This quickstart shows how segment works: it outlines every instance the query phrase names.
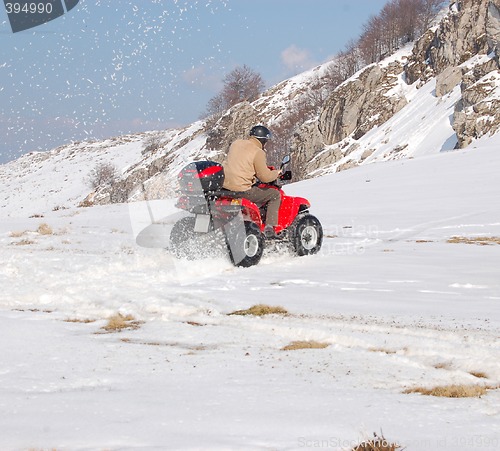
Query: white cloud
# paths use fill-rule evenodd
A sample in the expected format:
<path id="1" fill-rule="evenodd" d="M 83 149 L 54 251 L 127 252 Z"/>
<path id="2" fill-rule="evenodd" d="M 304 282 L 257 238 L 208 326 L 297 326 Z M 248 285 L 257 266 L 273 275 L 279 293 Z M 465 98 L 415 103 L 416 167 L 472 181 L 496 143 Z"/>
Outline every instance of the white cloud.
<path id="1" fill-rule="evenodd" d="M 294 45 L 292 45 L 287 48 L 281 52 L 281 60 L 285 66 L 289 71 L 297 72 L 306 70 L 316 65 L 311 56 L 308 50 L 302 49 Z"/>
<path id="2" fill-rule="evenodd" d="M 183 72 L 182 77 L 183 81 L 188 85 L 194 87 L 200 87 L 205 88 L 211 90 L 217 90 L 221 89 L 223 75 L 213 72 L 209 73 L 204 65 L 199 65 Z"/>

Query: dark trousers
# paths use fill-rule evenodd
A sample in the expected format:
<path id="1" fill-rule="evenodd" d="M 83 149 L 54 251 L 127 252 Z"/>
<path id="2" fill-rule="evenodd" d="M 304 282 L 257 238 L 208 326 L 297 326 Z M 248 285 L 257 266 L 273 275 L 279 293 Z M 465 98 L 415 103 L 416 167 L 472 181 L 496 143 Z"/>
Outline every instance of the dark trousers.
<path id="1" fill-rule="evenodd" d="M 276 226 L 278 223 L 278 213 L 281 201 L 280 191 L 272 188 L 266 188 L 262 189 L 257 187 L 252 187 L 251 189 L 243 192 L 238 192 L 238 197 L 245 198 L 255 203 L 259 208 L 267 203 L 266 225 Z"/>

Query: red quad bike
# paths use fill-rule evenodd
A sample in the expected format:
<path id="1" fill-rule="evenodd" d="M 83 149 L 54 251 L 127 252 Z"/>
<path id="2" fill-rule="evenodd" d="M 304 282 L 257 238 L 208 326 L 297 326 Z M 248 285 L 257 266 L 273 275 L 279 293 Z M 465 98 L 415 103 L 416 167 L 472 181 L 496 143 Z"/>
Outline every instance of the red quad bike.
<path id="1" fill-rule="evenodd" d="M 194 215 L 181 218 L 175 223 L 170 234 L 170 247 L 176 257 L 194 258 L 205 255 L 217 247 L 227 248 L 231 261 L 236 266 L 247 267 L 258 264 L 262 256 L 266 242 L 284 242 L 294 254 L 301 256 L 315 254 L 321 249 L 323 234 L 322 226 L 317 218 L 309 213 L 310 202 L 304 198 L 287 196 L 276 181 L 266 184 L 258 182 L 258 187 L 279 190 L 281 195 L 281 203 L 278 216 L 278 224 L 275 228 L 276 236 L 267 239 L 263 233 L 265 225 L 266 206 L 259 208 L 256 204 L 230 191 L 223 189 L 224 173 L 222 165 L 211 161 L 197 161 L 189 164 L 180 171 L 178 178 L 181 194 L 175 206 Z M 280 176 L 280 180 L 291 180 L 291 171 L 286 171 Z M 288 155 L 283 158 L 281 170 L 291 161 Z"/>

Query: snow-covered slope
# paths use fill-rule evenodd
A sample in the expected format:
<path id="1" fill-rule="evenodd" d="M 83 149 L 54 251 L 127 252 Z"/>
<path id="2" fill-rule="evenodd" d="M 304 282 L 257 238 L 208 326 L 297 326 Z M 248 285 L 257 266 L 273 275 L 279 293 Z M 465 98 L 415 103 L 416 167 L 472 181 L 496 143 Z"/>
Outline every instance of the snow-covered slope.
<path id="1" fill-rule="evenodd" d="M 233 268 L 225 256 L 198 261 L 175 260 L 164 250 L 137 247 L 133 228 L 135 209 L 120 205 L 43 212 L 44 218 L 5 217 L 0 224 L 0 314 L 2 366 L 0 370 L 0 449 L 33 449 L 143 449 L 284 450 L 322 448 L 346 450 L 376 432 L 410 450 L 498 449 L 500 442 L 500 390 L 489 390 L 482 397 L 455 399 L 402 393 L 409 388 L 456 384 L 493 387 L 500 385 L 500 277 L 499 136 L 478 140 L 472 149 L 368 165 L 287 186 L 286 193 L 308 197 L 326 232 L 321 254 L 303 259 L 269 252 L 258 266 L 247 269 Z M 283 306 L 290 316 L 242 317 L 227 314 L 259 303 Z M 129 330 L 104 334 L 105 319 L 118 312 L 132 317 Z M 329 346 L 322 349 L 282 350 L 287 344 L 311 339 Z M 165 200 L 163 207 L 167 229 L 176 215 L 172 200 Z"/>
<path id="2" fill-rule="evenodd" d="M 90 172 L 100 164 L 113 164 L 120 174 L 131 164 L 136 162 L 140 158 L 145 134 L 127 136 L 96 142 L 82 142 L 63 146 L 48 152 L 36 152 L 25 155 L 16 160 L 0 166 L 0 217 L 13 216 L 20 216 L 24 217 L 43 214 L 53 209 L 74 207 L 79 204 L 90 191 L 89 176 Z"/>

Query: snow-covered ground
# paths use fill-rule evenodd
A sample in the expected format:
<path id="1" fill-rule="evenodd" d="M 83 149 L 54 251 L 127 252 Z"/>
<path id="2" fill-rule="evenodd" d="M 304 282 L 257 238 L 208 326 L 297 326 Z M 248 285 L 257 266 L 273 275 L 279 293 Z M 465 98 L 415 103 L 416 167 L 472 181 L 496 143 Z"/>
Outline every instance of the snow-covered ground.
<path id="1" fill-rule="evenodd" d="M 236 450 L 348 449 L 376 433 L 411 450 L 495 450 L 500 448 L 500 390 L 491 390 L 479 398 L 454 399 L 402 393 L 408 388 L 455 384 L 498 386 L 500 379 L 500 245 L 491 242 L 486 245 L 447 242 L 451 238 L 500 237 L 500 151 L 500 136 L 476 141 L 471 149 L 372 164 L 288 186 L 285 192 L 309 198 L 326 234 L 321 254 L 297 259 L 284 254 L 266 254 L 259 265 L 248 269 L 234 268 L 224 256 L 198 261 L 176 261 L 163 249 L 142 248 L 135 243 L 134 209 L 124 205 L 60 209 L 40 208 L 38 217 L 11 214 L 3 216 L 0 226 L 0 356 L 0 449 L 119 450 L 211 449 Z M 227 315 L 260 303 L 286 308 L 288 316 L 274 315 L 263 317 Z M 117 313 L 133 316 L 135 328 L 105 334 L 106 319 Z M 298 340 L 313 340 L 330 345 L 324 349 L 282 350 L 286 345 Z M 174 213 L 173 200 L 164 201 L 165 214 Z"/>

